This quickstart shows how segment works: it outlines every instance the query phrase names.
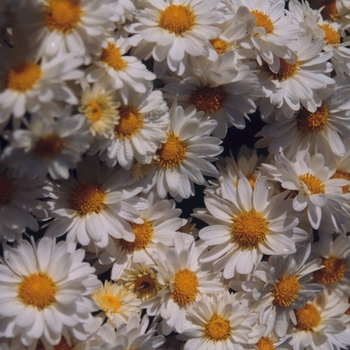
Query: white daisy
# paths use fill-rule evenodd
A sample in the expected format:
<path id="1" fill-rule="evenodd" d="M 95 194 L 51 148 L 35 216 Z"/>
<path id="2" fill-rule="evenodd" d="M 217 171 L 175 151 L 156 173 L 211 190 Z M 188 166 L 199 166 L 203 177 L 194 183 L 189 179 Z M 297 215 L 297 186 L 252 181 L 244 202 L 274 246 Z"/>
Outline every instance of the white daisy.
<path id="1" fill-rule="evenodd" d="M 311 153 L 324 150 L 325 153 L 330 150 L 335 154 L 339 156 L 344 155 L 346 149 L 345 148 L 344 140 L 350 138 L 350 125 L 349 114 L 350 104 L 349 100 L 350 86 L 344 77 L 334 77 L 336 84 L 324 89 L 317 91 L 322 104 L 313 113 L 303 107 L 295 113 L 292 119 L 286 119 L 277 112 L 276 117 L 277 121 L 268 121 L 269 124 L 265 126 L 256 136 L 264 137 L 256 143 L 255 147 L 269 147 L 269 152 L 276 154 L 282 151 L 287 158 L 291 159 L 301 150 L 309 149 Z"/>
<path id="2" fill-rule="evenodd" d="M 101 46 L 106 46 L 106 39 L 108 34 L 112 33 L 114 26 L 111 18 L 115 5 L 113 0 L 106 0 L 102 2 L 98 2 L 91 0 L 31 0 L 26 2 L 26 6 L 19 14 L 17 18 L 16 25 L 22 30 L 24 35 L 28 35 L 28 40 L 34 48 L 39 57 L 51 57 L 60 56 L 64 53 L 72 53 L 74 56 L 83 57 L 85 65 L 89 63 L 91 54 L 98 55 L 101 51 Z"/>
<path id="3" fill-rule="evenodd" d="M 44 178 L 48 173 L 53 179 L 68 178 L 69 174 L 69 169 L 74 169 L 80 160 L 82 155 L 90 146 L 92 140 L 84 117 L 78 114 L 71 116 L 71 107 L 67 107 L 62 113 L 60 118 L 54 121 L 41 112 L 37 112 L 31 116 L 30 122 L 26 122 L 27 130 L 23 129 L 18 129 L 8 134 L 9 145 L 5 147 L 2 156 L 3 161 L 13 168 L 19 177 L 32 179 L 39 178 Z"/>
<path id="4" fill-rule="evenodd" d="M 208 193 L 204 199 L 208 212 L 197 211 L 193 216 L 203 220 L 210 225 L 200 230 L 199 236 L 210 249 L 204 252 L 200 258 L 200 263 L 212 262 L 214 273 L 223 270 L 223 276 L 228 279 L 233 277 L 235 273 L 248 274 L 258 265 L 264 254 L 269 255 L 292 254 L 295 250 L 295 242 L 307 239 L 307 234 L 295 228 L 299 221 L 291 212 L 290 200 L 285 200 L 286 192 L 273 196 L 269 192 L 267 182 L 264 178 L 258 176 L 253 190 L 247 178 L 240 173 L 236 195 L 230 200 L 225 200 L 212 193 Z"/>
<path id="5" fill-rule="evenodd" d="M 135 314 L 130 317 L 129 322 L 125 325 L 121 325 L 116 331 L 108 324 L 102 326 L 98 333 L 100 337 L 104 340 L 104 345 L 97 347 L 92 346 L 90 350 L 98 350 L 102 349 L 107 350 L 132 350 L 137 348 L 139 350 L 149 350 L 156 349 L 160 346 L 165 343 L 165 338 L 161 335 L 155 335 L 156 331 L 156 323 L 148 329 L 149 323 L 149 319 L 147 315 L 144 315 L 142 319 L 136 314 Z"/>
<path id="6" fill-rule="evenodd" d="M 291 336 L 289 343 L 295 350 L 303 349 L 322 350 L 332 349 L 337 350 L 343 349 L 349 345 L 349 336 L 346 343 L 342 343 L 338 335 L 346 329 L 345 322 L 344 312 L 349 306 L 347 298 L 340 298 L 335 295 L 331 295 L 325 290 L 319 293 L 313 301 L 308 301 L 301 309 L 294 310 L 295 316 L 292 318 L 293 322 L 288 331 L 287 336 Z"/>
<path id="7" fill-rule="evenodd" d="M 215 120 L 208 120 L 203 118 L 203 112 L 198 112 L 193 108 L 184 109 L 174 101 L 170 110 L 170 129 L 167 134 L 167 139 L 156 152 L 157 158 L 152 164 L 152 166 L 144 180 L 148 191 L 155 186 L 159 196 L 164 199 L 168 193 L 178 201 L 189 197 L 194 194 L 194 183 L 200 185 L 207 184 L 203 175 L 210 176 L 216 176 L 217 172 L 216 167 L 210 163 L 217 159 L 214 157 L 222 152 L 221 141 L 217 138 L 209 136 L 212 132 L 217 124 Z"/>
<path id="8" fill-rule="evenodd" d="M 293 209 L 298 212 L 306 210 L 308 221 L 314 229 L 318 229 L 320 225 L 322 217 L 328 221 L 331 226 L 338 232 L 342 223 L 343 224 L 349 219 L 347 194 L 342 194 L 342 187 L 350 184 L 347 180 L 340 178 L 332 178 L 336 171 L 336 168 L 326 166 L 324 156 L 318 152 L 311 156 L 307 150 L 304 152 L 298 152 L 295 161 L 290 161 L 282 155 L 275 155 L 276 165 L 266 164 L 261 164 L 273 180 L 280 182 L 282 187 L 289 190 L 294 191 L 295 195 L 293 199 Z"/>
<path id="9" fill-rule="evenodd" d="M 213 274 L 210 270 L 206 270 L 204 265 L 199 264 L 198 258 L 205 247 L 203 245 L 197 244 L 191 236 L 181 233 L 177 233 L 174 239 L 174 247 L 168 247 L 161 243 L 158 243 L 157 250 L 153 254 L 154 259 L 158 273 L 158 279 L 159 283 L 165 286 L 155 297 L 145 301 L 142 306 L 147 308 L 147 313 L 152 316 L 157 315 L 161 316 L 163 319 L 161 326 L 163 334 L 168 334 L 173 330 L 181 334 L 186 328 L 186 316 L 196 302 L 200 299 L 203 294 L 213 294 L 223 292 L 225 288 L 220 280 L 221 273 Z"/>
<path id="10" fill-rule="evenodd" d="M 101 312 L 94 317 L 101 318 L 104 322 L 107 317 L 107 323 L 111 325 L 114 328 L 119 328 L 123 324 L 127 324 L 131 316 L 135 313 L 139 313 L 142 311 L 139 307 L 142 301 L 138 299 L 135 294 L 125 289 L 121 284 L 113 283 L 105 279 L 103 286 L 102 284 L 91 296 L 95 300 Z"/>
<path id="11" fill-rule="evenodd" d="M 201 57 L 197 59 L 191 59 L 191 71 L 187 77 L 177 82 L 170 83 L 165 85 L 164 89 L 169 93 L 164 96 L 171 99 L 177 98 L 179 104 L 185 108 L 189 106 L 194 106 L 199 111 L 204 111 L 206 116 L 215 120 L 219 123 L 214 130 L 213 135 L 221 139 L 225 137 L 227 132 L 227 128 L 233 125 L 239 129 L 245 128 L 245 119 L 249 120 L 248 113 L 253 113 L 256 109 L 254 101 L 262 94 L 259 82 L 256 76 L 247 65 L 233 63 L 235 54 L 232 50 L 227 53 L 219 56 L 217 60 L 213 62 Z"/>
<path id="12" fill-rule="evenodd" d="M 82 340 L 87 337 L 82 325 L 91 317 L 90 312 L 94 311 L 95 307 L 89 295 L 98 287 L 98 281 L 89 264 L 82 262 L 84 255 L 83 250 L 76 250 L 75 244 L 62 241 L 57 244 L 51 238 L 45 237 L 36 245 L 32 239 L 31 243 L 23 240 L 15 249 L 4 245 L 4 257 L 1 266 L 2 292 L 0 296 L 0 337 L 13 338 L 19 338 L 24 346 L 30 346 L 40 339 L 46 348 L 60 343 L 61 335 L 69 329 L 76 337 Z"/>
<path id="13" fill-rule="evenodd" d="M 252 348 L 258 341 L 265 327 L 258 326 L 258 315 L 250 313 L 250 306 L 246 300 L 239 298 L 238 293 L 234 294 L 225 291 L 225 292 L 211 296 L 204 295 L 191 310 L 188 316 L 188 322 L 187 329 L 177 337 L 182 340 L 187 340 L 183 350 L 211 350 L 215 349 L 226 350 L 240 350 L 248 347 Z"/>
<path id="14" fill-rule="evenodd" d="M 183 74 L 189 56 L 208 56 L 210 44 L 208 40 L 217 38 L 220 34 L 220 30 L 216 25 L 224 21 L 224 14 L 222 10 L 217 8 L 220 0 L 206 0 L 202 1 L 188 0 L 154 0 L 148 4 L 146 8 L 138 12 L 135 17 L 134 23 L 124 26 L 126 30 L 134 34 L 130 41 L 134 47 L 130 53 L 141 59 L 149 59 L 152 55 L 154 59 L 154 71 L 158 77 L 164 76 L 168 68 L 172 71 L 179 75 Z"/>
<path id="15" fill-rule="evenodd" d="M 47 187 L 51 198 L 48 202 L 51 216 L 55 218 L 46 230 L 45 235 L 56 237 L 68 233 L 67 242 L 79 242 L 83 247 L 91 243 L 100 248 L 109 248 L 113 250 L 114 245 L 112 241 L 112 237 L 132 242 L 135 237 L 130 223 L 137 224 L 143 223 L 139 210 L 144 209 L 148 205 L 145 199 L 134 196 L 142 190 L 142 186 L 134 186 L 130 179 L 130 173 L 126 172 L 121 169 L 111 169 L 106 164 L 101 165 L 97 157 L 86 157 L 79 164 L 76 170 L 76 177 L 72 174 L 68 180 L 56 181 L 51 181 Z"/>
<path id="16" fill-rule="evenodd" d="M 131 55 L 126 55 L 131 46 L 127 37 L 127 33 L 121 30 L 116 32 L 113 36 L 109 38 L 107 47 L 101 49 L 102 51 L 100 55 L 93 58 L 92 63 L 85 71 L 87 81 L 92 82 L 103 81 L 116 89 L 121 89 L 122 96 L 124 96 L 123 88 L 126 87 L 131 90 L 135 91 L 142 94 L 146 92 L 152 87 L 151 81 L 155 79 L 155 75 L 147 69 L 145 65 L 138 59 Z"/>
<path id="17" fill-rule="evenodd" d="M 82 64 L 82 60 L 70 54 L 63 54 L 53 58 L 49 61 L 45 59 L 40 60 L 36 55 L 35 50 L 26 48 L 28 44 L 21 43 L 12 48 L 4 45 L 0 49 L 0 123 L 7 123 L 11 115 L 18 119 L 24 116 L 25 112 L 32 113 L 44 108 L 47 111 L 55 107 L 54 101 L 63 101 L 72 104 L 77 104 L 77 98 L 73 92 L 64 81 L 78 79 L 83 76 L 83 72 L 76 69 Z M 18 121 L 15 121 L 16 125 L 20 125 Z"/>
<path id="18" fill-rule="evenodd" d="M 22 235 L 27 228 L 33 231 L 38 231 L 39 227 L 37 219 L 43 219 L 47 217 L 47 207 L 44 201 L 39 200 L 39 198 L 43 199 L 48 196 L 48 192 L 44 188 L 45 182 L 40 180 L 25 180 L 14 177 L 8 169 L 4 165 L 0 163 L 0 242 L 4 240 L 12 242 L 13 240 L 19 241 L 22 239 Z"/>
<path id="19" fill-rule="evenodd" d="M 127 169 L 131 168 L 135 160 L 142 164 L 147 164 L 151 163 L 155 156 L 157 151 L 166 140 L 166 133 L 169 123 L 169 117 L 168 108 L 164 100 L 160 91 L 153 91 L 149 90 L 144 94 L 138 94 L 131 90 L 127 89 L 123 89 L 123 98 L 119 95 L 121 103 L 117 110 L 119 114 L 119 121 L 111 127 L 112 137 L 108 139 L 102 139 L 92 150 L 92 152 L 99 151 L 100 160 L 106 161 L 108 166 L 113 167 L 118 163 L 121 167 Z"/>
<path id="20" fill-rule="evenodd" d="M 309 244 L 299 247 L 295 254 L 286 257 L 281 255 L 270 257 L 268 262 L 261 262 L 254 271 L 251 279 L 242 283 L 237 283 L 231 282 L 229 286 L 235 290 L 242 288 L 244 292 L 249 292 L 251 297 L 257 301 L 256 306 L 256 311 L 259 315 L 260 323 L 267 325 L 266 333 L 268 334 L 274 330 L 279 337 L 283 337 L 286 333 L 290 320 L 294 315 L 293 309 L 299 309 L 305 304 L 305 300 L 314 298 L 313 297 L 324 288 L 318 284 L 308 283 L 311 280 L 313 272 L 321 268 L 320 264 L 322 260 L 318 259 L 307 262 L 310 254 L 311 248 Z"/>

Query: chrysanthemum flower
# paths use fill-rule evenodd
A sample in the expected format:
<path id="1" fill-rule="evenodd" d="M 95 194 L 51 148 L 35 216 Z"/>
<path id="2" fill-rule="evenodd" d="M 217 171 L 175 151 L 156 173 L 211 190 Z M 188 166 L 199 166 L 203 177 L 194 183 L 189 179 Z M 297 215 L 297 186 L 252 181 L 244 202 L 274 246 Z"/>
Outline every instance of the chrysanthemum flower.
<path id="1" fill-rule="evenodd" d="M 83 57 L 85 65 L 89 63 L 91 54 L 99 54 L 102 46 L 106 45 L 106 39 L 108 34 L 112 33 L 114 26 L 111 18 L 115 6 L 114 1 L 109 0 L 101 2 L 96 2 L 92 0 L 31 0 L 26 2 L 26 6 L 18 16 L 16 25 L 22 30 L 24 35 L 28 35 L 28 40 L 36 51 L 38 57 L 50 57 L 61 56 L 62 53 L 72 53 L 74 56 Z"/>
<path id="2" fill-rule="evenodd" d="M 260 176 L 255 180 L 254 191 L 247 178 L 240 174 L 236 195 L 229 201 L 209 192 L 204 199 L 208 212 L 197 211 L 194 216 L 205 221 L 210 225 L 200 230 L 199 236 L 210 249 L 204 252 L 199 259 L 201 263 L 213 262 L 214 273 L 223 270 L 223 277 L 232 278 L 236 272 L 243 274 L 249 274 L 258 264 L 262 258 L 263 254 L 271 255 L 288 254 L 295 252 L 295 242 L 301 241 L 307 238 L 306 233 L 294 230 L 299 221 L 291 212 L 291 203 L 285 199 L 286 192 L 272 197 L 269 192 L 266 180 Z"/>
<path id="3" fill-rule="evenodd" d="M 98 157 L 87 157 L 80 162 L 76 170 L 76 176 L 72 175 L 68 180 L 56 181 L 51 181 L 47 187 L 51 198 L 48 202 L 51 209 L 50 213 L 55 219 L 46 230 L 46 235 L 56 237 L 68 233 L 67 241 L 78 242 L 85 246 L 91 243 L 99 248 L 114 247 L 112 237 L 132 242 L 135 238 L 131 224 L 143 224 L 139 211 L 147 207 L 147 202 L 144 198 L 133 197 L 142 190 L 142 186 L 134 186 L 130 182 L 130 174 L 122 170 L 111 169 L 105 164 L 100 165 Z"/>
<path id="4" fill-rule="evenodd" d="M 312 283 L 307 283 L 311 280 L 313 272 L 321 268 L 320 264 L 322 260 L 318 259 L 307 262 L 311 249 L 310 244 L 299 247 L 295 254 L 286 257 L 281 255 L 270 257 L 268 262 L 261 262 L 255 270 L 249 281 L 236 283 L 232 282 L 229 285 L 235 290 L 242 288 L 245 292 L 249 292 L 252 298 L 257 301 L 256 310 L 259 314 L 260 323 L 267 325 L 267 334 L 274 330 L 279 337 L 283 337 L 286 334 L 291 318 L 294 314 L 293 309 L 300 309 L 305 303 L 306 299 L 311 299 L 324 288 L 320 285 Z"/>
<path id="5" fill-rule="evenodd" d="M 69 174 L 69 169 L 74 169 L 80 160 L 82 155 L 90 146 L 92 139 L 89 133 L 88 127 L 83 116 L 78 114 L 72 116 L 70 107 L 61 113 L 62 116 L 56 120 L 52 120 L 47 116 L 41 112 L 32 115 L 30 122 L 26 122 L 27 130 L 23 129 L 17 129 L 8 135 L 9 144 L 4 150 L 2 156 L 3 161 L 13 168 L 20 178 L 27 178 L 31 179 L 40 178 L 45 178 L 48 173 L 53 179 L 68 178 Z"/>
<path id="6" fill-rule="evenodd" d="M 130 53 L 141 59 L 149 59 L 152 55 L 155 61 L 154 70 L 157 76 L 160 77 L 164 75 L 168 68 L 172 71 L 179 75 L 183 74 L 189 56 L 208 56 L 210 44 L 208 40 L 217 38 L 220 34 L 220 30 L 216 25 L 224 21 L 224 13 L 216 8 L 221 0 L 206 0 L 202 1 L 188 0 L 168 0 L 164 1 L 160 0 L 154 0 L 144 9 L 139 11 L 135 17 L 134 23 L 126 26 L 125 29 L 134 34 L 130 41 L 135 48 Z"/>
<path id="7" fill-rule="evenodd" d="M 45 237 L 37 244 L 22 240 L 15 249 L 4 245 L 4 256 L 1 260 L 0 279 L 2 283 L 2 291 L 0 295 L 0 337 L 11 338 L 18 337 L 24 346 L 34 345 L 40 339 L 46 348 L 59 343 L 62 335 L 70 331 L 80 339 L 86 339 L 86 333 L 82 326 L 91 317 L 90 312 L 94 311 L 95 307 L 92 300 L 89 296 L 98 286 L 98 280 L 94 274 L 94 270 L 89 264 L 82 262 L 84 255 L 83 250 L 76 250 L 75 244 L 61 241 L 57 244 L 52 238 Z"/>
<path id="8" fill-rule="evenodd" d="M 226 350 L 240 350 L 257 343 L 265 327 L 257 325 L 258 319 L 258 315 L 250 313 L 250 306 L 246 300 L 238 298 L 238 294 L 230 293 L 226 290 L 225 292 L 211 296 L 204 295 L 202 299 L 197 302 L 188 315 L 188 323 L 185 331 L 177 337 L 182 340 L 187 340 L 183 350 L 211 350 L 215 349 Z"/>

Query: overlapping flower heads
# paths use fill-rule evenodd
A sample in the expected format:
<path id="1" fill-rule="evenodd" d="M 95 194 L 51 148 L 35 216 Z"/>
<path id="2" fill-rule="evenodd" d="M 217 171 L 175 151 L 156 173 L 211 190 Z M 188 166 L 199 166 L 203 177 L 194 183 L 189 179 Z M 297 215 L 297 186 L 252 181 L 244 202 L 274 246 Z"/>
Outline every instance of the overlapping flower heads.
<path id="1" fill-rule="evenodd" d="M 350 346 L 350 108 L 350 6 L 347 0 L 310 1 L 256 0 L 1 0 L 0 5 L 0 350 L 102 349 L 225 350 L 259 349 L 320 350 L 344 349 Z"/>

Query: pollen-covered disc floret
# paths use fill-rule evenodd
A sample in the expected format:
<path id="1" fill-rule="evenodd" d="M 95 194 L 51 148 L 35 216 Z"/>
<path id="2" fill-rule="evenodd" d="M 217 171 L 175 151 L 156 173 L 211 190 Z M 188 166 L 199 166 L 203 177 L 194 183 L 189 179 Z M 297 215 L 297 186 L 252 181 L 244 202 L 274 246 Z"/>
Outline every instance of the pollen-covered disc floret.
<path id="1" fill-rule="evenodd" d="M 33 345 L 39 340 L 47 347 L 60 343 L 61 333 L 78 332 L 81 340 L 86 339 L 87 334 L 82 327 L 94 309 L 93 301 L 89 296 L 98 286 L 98 281 L 94 274 L 94 269 L 88 264 L 83 262 L 84 252 L 76 249 L 75 244 L 64 242 L 57 243 L 52 238 L 44 237 L 38 243 L 23 241 L 14 248 L 4 245 L 4 256 L 1 260 L 1 278 L 3 286 L 3 291 L 0 296 L 0 314 L 4 324 L 0 332 L 1 338 L 16 338 L 23 347 Z M 26 315 L 26 323 L 19 322 L 20 315 Z M 4 280 L 4 276 L 12 276 L 8 279 Z"/>

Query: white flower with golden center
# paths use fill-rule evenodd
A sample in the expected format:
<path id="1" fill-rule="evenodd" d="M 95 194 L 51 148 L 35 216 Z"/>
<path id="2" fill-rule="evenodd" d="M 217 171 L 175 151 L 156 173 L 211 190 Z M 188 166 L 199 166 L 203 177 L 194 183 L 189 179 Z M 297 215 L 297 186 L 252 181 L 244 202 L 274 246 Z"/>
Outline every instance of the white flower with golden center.
<path id="1" fill-rule="evenodd" d="M 154 251 L 153 255 L 156 266 L 155 267 L 158 273 L 158 282 L 165 287 L 153 298 L 147 300 L 143 303 L 143 307 L 147 308 L 147 313 L 153 316 L 158 315 L 163 318 L 161 327 L 165 335 L 168 334 L 173 330 L 181 334 L 186 328 L 186 317 L 202 295 L 207 294 L 211 295 L 217 293 L 223 292 L 225 288 L 221 281 L 221 273 L 214 274 L 209 270 L 204 270 L 198 260 L 198 257 L 205 248 L 204 244 L 197 244 L 194 240 L 192 236 L 178 232 L 174 238 L 174 247 L 168 247 L 161 243 L 158 243 L 157 251 Z"/>
<path id="2" fill-rule="evenodd" d="M 308 302 L 301 308 L 294 311 L 295 315 L 292 319 L 293 323 L 288 330 L 287 336 L 291 337 L 289 343 L 293 348 L 293 350 L 306 349 L 320 349 L 320 350 L 345 348 L 349 345 L 350 339 L 349 333 L 344 335 L 348 321 L 348 317 L 344 315 L 344 310 L 348 309 L 349 305 L 347 297 L 340 298 L 334 294 L 330 294 L 326 289 L 318 294 L 314 300 Z"/>
<path id="3" fill-rule="evenodd" d="M 98 287 L 99 283 L 92 267 L 88 264 L 83 262 L 84 254 L 83 250 L 76 250 L 75 244 L 62 241 L 57 244 L 52 238 L 45 237 L 35 245 L 33 238 L 31 244 L 24 240 L 14 249 L 4 245 L 4 256 L 1 260 L 1 271 L 2 291 L 0 295 L 0 312 L 1 320 L 0 337 L 21 339 L 23 346 L 30 346 L 40 339 L 46 348 L 58 344 L 62 335 L 72 331 L 82 340 L 86 339 L 86 333 L 82 326 L 91 317 L 90 313 L 96 309 L 89 295 Z"/>
<path id="4" fill-rule="evenodd" d="M 225 137 L 227 132 L 227 128 L 233 125 L 239 129 L 245 128 L 245 119 L 249 120 L 248 113 L 253 113 L 256 109 L 254 101 L 263 94 L 257 77 L 248 66 L 239 63 L 233 64 L 235 53 L 231 51 L 220 56 L 215 62 L 211 62 L 206 59 L 201 57 L 190 60 L 191 65 L 185 77 L 177 82 L 173 82 L 165 85 L 166 97 L 170 99 L 177 99 L 178 103 L 185 108 L 189 106 L 193 106 L 199 111 L 203 111 L 206 117 L 216 120 L 218 124 L 214 130 L 213 135 L 221 139 Z"/>
<path id="5" fill-rule="evenodd" d="M 27 43 L 20 42 L 13 49 L 4 44 L 0 49 L 0 124 L 6 125 L 12 114 L 15 119 L 15 123 L 19 125 L 19 119 L 23 117 L 26 112 L 33 113 L 41 109 L 45 109 L 48 114 L 51 109 L 58 109 L 54 101 L 63 101 L 72 104 L 77 104 L 77 99 L 75 95 L 65 82 L 69 80 L 79 79 L 83 76 L 83 72 L 77 69 L 83 62 L 81 59 L 69 54 L 62 54 L 48 61 L 43 59 L 39 60 L 36 56 L 34 50 L 27 48 Z"/>
<path id="6" fill-rule="evenodd" d="M 23 9 L 18 16 L 16 24 L 23 33 L 26 36 L 39 57 L 51 58 L 66 53 L 72 53 L 74 56 L 83 58 L 85 64 L 89 64 L 91 55 L 98 55 L 101 51 L 101 46 L 106 46 L 106 37 L 114 31 L 114 24 L 111 18 L 115 5 L 113 1 L 109 0 L 101 2 L 96 2 L 92 0 L 41 0 L 39 1 L 28 1 Z"/>
<path id="7" fill-rule="evenodd" d="M 116 95 L 114 90 L 106 88 L 105 84 L 98 82 L 92 85 L 88 85 L 83 88 L 81 99 L 78 109 L 80 113 L 84 114 L 88 123 L 90 124 L 90 132 L 93 137 L 98 137 L 111 138 L 113 134 L 113 129 L 119 120 L 119 113 L 118 108 L 120 104 L 116 99 Z"/>
<path id="8" fill-rule="evenodd" d="M 314 298 L 313 297 L 324 288 L 317 284 L 309 283 L 312 277 L 312 272 L 321 268 L 321 259 L 316 259 L 306 263 L 309 257 L 311 249 L 310 245 L 306 244 L 298 248 L 295 254 L 287 256 L 274 256 L 270 257 L 268 262 L 261 262 L 254 271 L 249 282 L 230 282 L 230 287 L 235 290 L 242 290 L 249 294 L 250 297 L 257 301 L 256 307 L 256 311 L 259 315 L 260 323 L 265 324 L 267 327 L 264 334 L 269 334 L 273 329 L 280 338 L 286 334 L 290 319 L 293 315 L 293 309 L 299 309 L 305 304 L 305 300 Z"/>
<path id="9" fill-rule="evenodd" d="M 170 129 L 167 133 L 167 139 L 156 152 L 157 157 L 153 163 L 153 169 L 149 169 L 149 172 L 144 179 L 148 186 L 147 191 L 156 186 L 158 195 L 164 199 L 168 193 L 178 201 L 182 199 L 187 198 L 194 194 L 194 183 L 200 185 L 207 184 L 203 175 L 210 176 L 217 176 L 217 170 L 211 162 L 217 159 L 214 157 L 222 152 L 221 141 L 217 138 L 210 136 L 217 123 L 215 120 L 208 120 L 203 118 L 203 112 L 198 112 L 193 108 L 184 109 L 174 101 L 170 110 Z"/>
<path id="10" fill-rule="evenodd" d="M 218 37 L 221 31 L 216 25 L 224 21 L 224 12 L 216 7 L 221 2 L 218 0 L 206 0 L 202 1 L 186 0 L 152 0 L 145 9 L 139 11 L 136 15 L 136 20 L 131 24 L 124 28 L 131 33 L 136 34 L 131 37 L 130 42 L 134 47 L 130 53 L 141 59 L 149 59 L 152 55 L 155 61 L 154 68 L 155 73 L 159 77 L 163 76 L 166 72 L 169 69 L 179 75 L 183 74 L 189 56 L 208 56 L 211 45 L 209 41 Z"/>
<path id="11" fill-rule="evenodd" d="M 72 116 L 70 108 L 61 111 L 61 117 L 54 121 L 41 112 L 36 113 L 31 116 L 30 122 L 26 122 L 27 130 L 23 129 L 14 130 L 9 137 L 9 144 L 3 151 L 3 161 L 13 168 L 20 178 L 27 178 L 31 179 L 40 178 L 45 178 L 48 173 L 54 179 L 68 178 L 69 174 L 69 169 L 75 168 L 80 160 L 82 155 L 90 146 L 92 139 L 89 133 L 88 127 L 83 116 L 78 114 Z"/>
<path id="12" fill-rule="evenodd" d="M 121 95 L 124 97 L 124 88 L 143 94 L 152 88 L 152 82 L 155 78 L 155 75 L 150 71 L 146 67 L 138 58 L 127 54 L 131 46 L 127 37 L 127 33 L 118 30 L 113 36 L 108 39 L 108 45 L 105 47 L 101 47 L 101 54 L 98 56 L 93 56 L 92 63 L 85 71 L 87 80 L 90 82 L 103 81 L 107 84 L 111 85 L 114 89 L 120 90 Z"/>
<path id="13" fill-rule="evenodd" d="M 336 155 L 341 156 L 345 154 L 346 148 L 344 143 L 346 139 L 350 138 L 350 122 L 347 116 L 350 107 L 349 98 L 350 88 L 345 77 L 336 76 L 334 79 L 336 84 L 325 89 L 318 91 L 321 101 L 321 105 L 317 108 L 315 112 L 311 112 L 303 107 L 298 111 L 296 111 L 292 119 L 287 119 L 280 113 L 276 113 L 276 120 L 270 120 L 256 136 L 264 137 L 256 143 L 255 147 L 269 147 L 270 152 L 276 154 L 282 151 L 287 158 L 293 159 L 299 150 L 304 150 L 308 148 L 311 153 L 322 150 L 324 154 L 330 151 Z"/>
<path id="14" fill-rule="evenodd" d="M 248 274 L 258 265 L 264 254 L 269 255 L 292 254 L 295 250 L 295 243 L 307 239 L 307 234 L 295 228 L 299 221 L 292 213 L 290 200 L 285 200 L 286 192 L 272 196 L 266 180 L 259 175 L 255 182 L 254 190 L 246 177 L 240 173 L 237 190 L 231 200 L 226 200 L 211 192 L 207 193 L 204 200 L 208 212 L 197 211 L 194 216 L 206 222 L 210 225 L 200 230 L 199 236 L 210 249 L 204 252 L 199 259 L 201 263 L 212 262 L 214 272 L 223 271 L 223 276 L 228 279 L 233 277 L 235 273 Z"/>
<path id="15" fill-rule="evenodd" d="M 261 336 L 265 326 L 258 326 L 258 316 L 250 312 L 250 306 L 246 300 L 238 298 L 238 294 L 230 293 L 227 291 L 214 295 L 210 297 L 206 295 L 195 304 L 188 316 L 188 324 L 183 333 L 178 336 L 180 340 L 186 340 L 183 350 L 190 350 L 194 349 L 203 350 L 221 349 L 226 350 L 239 350 L 245 348 L 250 345 L 251 349 L 257 342 Z"/>
<path id="16" fill-rule="evenodd" d="M 96 317 L 101 317 L 104 321 L 107 317 L 107 323 L 116 328 L 120 327 L 123 324 L 127 324 L 130 317 L 133 313 L 139 313 L 142 311 L 139 307 L 142 301 L 138 299 L 134 293 L 124 288 L 122 284 L 118 283 L 113 283 L 110 281 L 105 280 L 104 285 L 102 285 L 91 295 L 102 312 L 96 315 Z"/>
<path id="17" fill-rule="evenodd" d="M 108 166 L 112 167 L 117 164 L 126 169 L 131 168 L 135 160 L 142 164 L 150 164 L 156 155 L 156 152 L 166 140 L 166 135 L 169 125 L 169 117 L 168 108 L 164 100 L 160 91 L 153 91 L 149 90 L 144 94 L 140 94 L 128 89 L 124 89 L 122 93 L 118 95 L 122 101 L 121 105 L 118 107 L 119 119 L 117 123 L 111 127 L 112 134 L 111 138 L 102 140 L 96 144 L 94 152 L 99 151 L 100 159 L 106 162 Z M 120 95 L 123 94 L 124 98 Z"/>
<path id="18" fill-rule="evenodd" d="M 323 268 L 314 272 L 313 277 L 316 282 L 321 284 L 331 293 L 335 293 L 340 297 L 345 296 L 350 297 L 350 239 L 345 235 L 341 234 L 333 238 L 333 235 L 323 232 L 319 232 L 320 236 L 320 240 L 313 245 L 312 249 L 313 253 L 312 252 L 313 257 L 322 259 Z"/>
<path id="19" fill-rule="evenodd" d="M 76 177 L 72 174 L 67 181 L 51 181 L 48 186 L 51 198 L 48 203 L 51 209 L 50 213 L 55 219 L 46 230 L 46 235 L 56 237 L 67 233 L 67 241 L 78 242 L 84 246 L 90 244 L 102 248 L 112 249 L 114 245 L 111 238 L 123 239 L 130 242 L 134 241 L 135 237 L 130 223 L 135 224 L 143 224 L 139 211 L 147 207 L 148 203 L 144 198 L 133 197 L 142 190 L 142 186 L 135 186 L 130 178 L 130 173 L 126 172 L 121 169 L 111 169 L 105 164 L 101 164 L 96 156 L 83 159 L 76 169 Z"/>
<path id="20" fill-rule="evenodd" d="M 297 153 L 295 161 L 290 161 L 282 155 L 275 155 L 276 165 L 266 164 L 262 164 L 263 168 L 267 171 L 268 176 L 274 180 L 280 182 L 283 188 L 293 191 L 295 195 L 293 199 L 293 209 L 298 212 L 306 211 L 307 216 L 307 220 L 315 230 L 320 227 L 321 219 L 329 221 L 329 223 L 336 231 L 340 231 L 340 227 L 349 220 L 348 207 L 348 195 L 342 193 L 342 186 L 349 186 L 349 181 L 343 178 L 332 178 L 336 171 L 333 166 L 325 164 L 325 159 L 323 155 L 319 153 L 310 156 L 308 150 Z"/>
<path id="21" fill-rule="evenodd" d="M 27 228 L 36 232 L 39 228 L 36 218 L 44 219 L 47 215 L 46 211 L 47 207 L 45 203 L 38 198 L 44 199 L 49 195 L 44 188 L 45 182 L 38 180 L 25 180 L 14 177 L 8 169 L 4 165 L 0 163 L 0 236 L 0 240 L 11 241 L 22 241 L 22 234 Z"/>

